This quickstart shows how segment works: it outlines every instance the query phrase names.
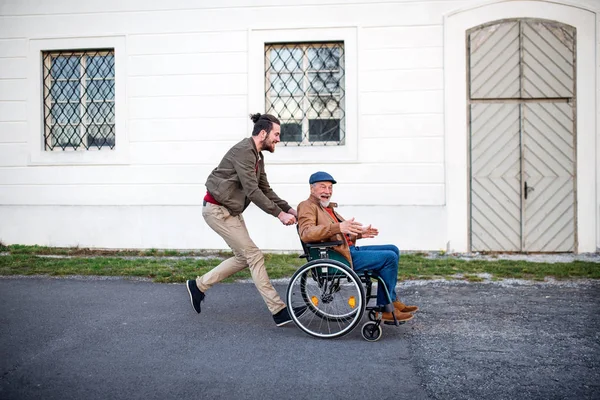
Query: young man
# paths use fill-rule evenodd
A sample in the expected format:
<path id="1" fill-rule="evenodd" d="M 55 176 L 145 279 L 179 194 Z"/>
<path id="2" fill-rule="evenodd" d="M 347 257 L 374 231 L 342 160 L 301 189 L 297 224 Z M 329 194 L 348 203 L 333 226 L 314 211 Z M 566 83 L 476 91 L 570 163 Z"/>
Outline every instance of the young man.
<path id="1" fill-rule="evenodd" d="M 397 280 L 399 256 L 399 249 L 393 245 L 356 246 L 356 240 L 363 238 L 372 238 L 378 235 L 378 230 L 370 225 L 364 226 L 353 219 L 345 220 L 333 210 L 338 204 L 330 202 L 333 190 L 333 186 L 336 182 L 330 174 L 320 171 L 311 175 L 309 180 L 310 186 L 310 197 L 298 205 L 298 220 L 300 236 L 303 242 L 337 241 L 342 240 L 342 244 L 333 248 L 348 260 L 356 273 L 368 269 L 373 271 L 381 277 L 389 291 L 392 302 L 390 305 L 383 285 L 378 285 L 377 305 L 386 307 L 381 319 L 389 321 L 393 320 L 392 311 L 398 321 L 407 321 L 413 318 L 412 312 L 418 311 L 418 306 L 407 306 L 396 299 L 395 289 Z"/>
<path id="2" fill-rule="evenodd" d="M 287 202 L 279 198 L 269 185 L 265 171 L 262 151 L 266 150 L 273 153 L 276 145 L 280 140 L 280 121 L 270 114 L 255 114 L 250 116 L 254 124 L 252 136 L 243 140 L 231 148 L 225 155 L 218 166 L 211 173 L 206 182 L 207 192 L 204 198 L 202 215 L 209 226 L 222 237 L 234 253 L 234 257 L 227 259 L 206 274 L 194 280 L 187 280 L 187 287 L 193 307 L 197 314 L 201 312 L 201 303 L 207 290 L 215 284 L 243 269 L 249 267 L 254 282 L 273 317 L 278 327 L 291 321 L 287 308 L 270 282 L 264 263 L 264 256 L 249 236 L 242 214 L 251 201 L 266 213 L 278 218 L 284 225 L 295 225 L 297 213 Z"/>

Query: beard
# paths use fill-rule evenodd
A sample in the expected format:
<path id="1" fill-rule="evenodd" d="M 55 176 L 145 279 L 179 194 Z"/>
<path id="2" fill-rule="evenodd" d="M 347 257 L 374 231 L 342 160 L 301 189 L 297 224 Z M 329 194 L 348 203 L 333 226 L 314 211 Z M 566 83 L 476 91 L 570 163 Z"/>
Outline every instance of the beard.
<path id="1" fill-rule="evenodd" d="M 268 141 L 268 136 L 261 142 L 261 146 L 263 150 L 268 150 L 269 152 L 274 153 L 275 149 L 275 145 L 272 141 Z"/>
<path id="2" fill-rule="evenodd" d="M 322 207 L 327 208 L 329 206 L 330 202 L 330 200 L 328 199 L 326 200 L 320 200 L 320 203 Z"/>

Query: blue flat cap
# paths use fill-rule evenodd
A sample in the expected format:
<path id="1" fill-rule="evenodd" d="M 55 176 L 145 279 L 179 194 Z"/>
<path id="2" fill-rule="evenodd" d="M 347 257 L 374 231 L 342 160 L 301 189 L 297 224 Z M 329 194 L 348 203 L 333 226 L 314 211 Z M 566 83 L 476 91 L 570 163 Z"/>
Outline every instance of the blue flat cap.
<path id="1" fill-rule="evenodd" d="M 318 171 L 318 172 L 312 174 L 309 179 L 309 184 L 312 184 L 317 182 L 328 181 L 334 184 L 336 184 L 337 183 L 333 177 L 328 173 L 322 171 Z"/>

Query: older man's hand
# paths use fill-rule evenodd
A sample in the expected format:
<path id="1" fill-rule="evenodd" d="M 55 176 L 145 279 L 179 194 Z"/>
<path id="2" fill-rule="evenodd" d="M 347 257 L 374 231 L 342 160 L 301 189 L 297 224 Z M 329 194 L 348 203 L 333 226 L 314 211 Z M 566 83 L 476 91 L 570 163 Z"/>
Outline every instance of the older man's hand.
<path id="1" fill-rule="evenodd" d="M 346 234 L 357 235 L 361 233 L 363 229 L 362 223 L 356 222 L 354 218 L 350 219 L 345 221 L 341 223 L 340 224 L 340 229 L 342 233 Z"/>
<path id="2" fill-rule="evenodd" d="M 374 228 L 370 225 L 369 225 L 365 227 L 364 226 L 361 233 L 362 238 L 373 238 L 378 235 L 378 229 Z"/>

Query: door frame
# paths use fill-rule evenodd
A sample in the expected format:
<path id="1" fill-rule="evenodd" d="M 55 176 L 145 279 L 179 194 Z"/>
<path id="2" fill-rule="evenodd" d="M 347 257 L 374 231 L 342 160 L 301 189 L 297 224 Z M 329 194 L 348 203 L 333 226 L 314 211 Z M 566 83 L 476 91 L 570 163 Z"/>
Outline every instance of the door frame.
<path id="1" fill-rule="evenodd" d="M 596 125 L 597 116 L 596 105 L 596 92 L 600 90 L 596 76 L 596 68 L 600 63 L 600 43 L 596 43 L 596 27 L 600 19 L 594 11 L 571 4 L 542 1 L 500 1 L 451 13 L 444 17 L 445 135 L 445 146 L 446 200 L 448 249 L 452 251 L 469 252 L 469 189 L 468 185 L 469 173 L 468 147 L 469 123 L 467 114 L 468 76 L 466 65 L 466 30 L 496 20 L 516 18 L 530 18 L 551 20 L 572 26 L 577 29 L 577 63 L 576 70 L 577 116 L 575 124 L 578 133 L 576 145 L 577 229 L 577 252 L 595 252 L 599 234 L 598 198 L 600 190 L 596 168 L 600 164 L 597 156 L 600 152 L 599 129 Z"/>

